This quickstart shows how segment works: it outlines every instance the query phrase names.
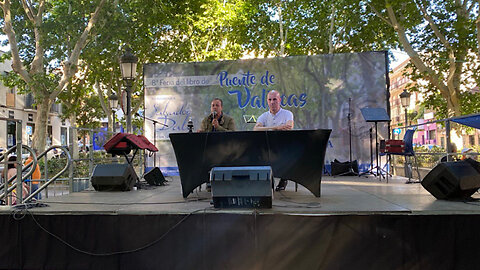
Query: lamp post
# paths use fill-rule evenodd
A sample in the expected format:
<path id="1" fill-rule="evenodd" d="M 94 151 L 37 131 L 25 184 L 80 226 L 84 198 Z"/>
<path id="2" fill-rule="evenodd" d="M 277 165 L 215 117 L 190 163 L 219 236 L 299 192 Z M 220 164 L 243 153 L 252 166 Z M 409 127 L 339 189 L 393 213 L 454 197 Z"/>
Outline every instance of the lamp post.
<path id="1" fill-rule="evenodd" d="M 136 76 L 136 69 L 138 58 L 132 52 L 131 48 L 127 46 L 124 53 L 121 58 L 121 67 L 122 77 L 126 84 L 127 100 L 126 119 L 126 123 L 127 133 L 131 133 L 132 131 L 131 103 L 131 89 Z"/>
<path id="2" fill-rule="evenodd" d="M 400 96 L 402 107 L 404 107 L 405 113 L 405 132 L 408 125 L 408 120 L 407 109 L 410 103 L 410 98 L 411 94 L 405 89 L 404 89 Z"/>
<path id="3" fill-rule="evenodd" d="M 112 119 L 113 121 L 112 130 L 114 134 L 116 131 L 115 122 L 115 118 L 116 110 L 118 106 L 118 97 L 113 92 L 108 98 L 110 108 L 112 111 Z"/>

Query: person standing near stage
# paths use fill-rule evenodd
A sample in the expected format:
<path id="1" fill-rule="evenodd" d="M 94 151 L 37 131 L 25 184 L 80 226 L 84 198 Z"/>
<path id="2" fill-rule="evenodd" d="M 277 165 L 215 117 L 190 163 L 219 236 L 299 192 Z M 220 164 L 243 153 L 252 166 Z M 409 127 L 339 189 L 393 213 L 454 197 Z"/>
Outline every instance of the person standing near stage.
<path id="1" fill-rule="evenodd" d="M 40 181 L 39 180 L 41 177 L 40 167 L 39 167 L 38 163 L 37 163 L 34 171 L 31 176 L 31 194 L 39 188 Z M 37 151 L 34 149 L 33 148 L 33 153 L 30 153 L 29 157 L 27 159 L 24 164 L 24 166 L 28 165 L 29 163 L 33 162 L 33 154 L 37 155 Z M 36 199 L 41 199 L 41 193 L 39 193 L 33 197 Z M 27 183 L 30 180 L 26 180 Z"/>
<path id="2" fill-rule="evenodd" d="M 7 181 L 12 178 L 12 177 L 17 175 L 17 163 L 16 165 L 17 157 L 15 156 L 10 156 L 8 159 L 8 163 L 7 168 L 8 168 L 6 180 Z M 8 198 L 9 204 L 13 205 L 17 204 L 17 189 L 14 189 L 11 196 Z M 22 193 L 23 191 L 22 198 L 24 199 L 28 196 L 29 192 L 29 188 L 27 184 L 23 182 L 22 185 Z M 16 178 L 12 181 L 16 182 Z M 13 184 L 12 182 L 9 186 Z"/>
<path id="3" fill-rule="evenodd" d="M 254 128 L 255 131 L 278 130 L 289 130 L 293 129 L 294 125 L 293 113 L 291 111 L 284 109 L 280 107 L 281 101 L 280 95 L 277 91 L 273 90 L 268 93 L 267 98 L 267 102 L 269 107 L 269 111 L 263 113 L 257 120 L 257 122 Z M 275 190 L 277 191 L 281 190 L 285 190 L 288 182 L 284 179 L 281 179 L 277 186 Z"/>
<path id="4" fill-rule="evenodd" d="M 223 113 L 223 101 L 219 98 L 214 98 L 211 102 L 211 113 L 202 120 L 201 126 L 199 130 L 201 132 L 210 132 L 235 131 L 235 124 L 233 118 Z"/>

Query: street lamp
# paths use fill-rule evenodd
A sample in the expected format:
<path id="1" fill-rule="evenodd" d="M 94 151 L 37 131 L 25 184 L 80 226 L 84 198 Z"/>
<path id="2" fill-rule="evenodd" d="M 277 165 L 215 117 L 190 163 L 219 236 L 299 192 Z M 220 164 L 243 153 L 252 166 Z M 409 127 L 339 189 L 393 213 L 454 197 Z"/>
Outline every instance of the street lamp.
<path id="1" fill-rule="evenodd" d="M 404 89 L 400 96 L 402 107 L 404 107 L 405 113 L 405 129 L 408 125 L 408 120 L 407 109 L 410 103 L 410 98 L 411 94 L 405 89 Z"/>
<path id="2" fill-rule="evenodd" d="M 132 131 L 131 103 L 131 89 L 134 81 L 136 77 L 136 69 L 138 58 L 132 52 L 131 48 L 127 46 L 124 53 L 121 58 L 121 71 L 123 80 L 126 82 L 127 101 L 126 116 L 126 123 L 127 133 L 131 133 Z"/>
<path id="3" fill-rule="evenodd" d="M 118 97 L 113 92 L 108 98 L 110 108 L 112 111 L 113 126 L 112 130 L 114 134 L 116 132 L 115 123 L 115 118 L 116 110 L 118 106 Z"/>

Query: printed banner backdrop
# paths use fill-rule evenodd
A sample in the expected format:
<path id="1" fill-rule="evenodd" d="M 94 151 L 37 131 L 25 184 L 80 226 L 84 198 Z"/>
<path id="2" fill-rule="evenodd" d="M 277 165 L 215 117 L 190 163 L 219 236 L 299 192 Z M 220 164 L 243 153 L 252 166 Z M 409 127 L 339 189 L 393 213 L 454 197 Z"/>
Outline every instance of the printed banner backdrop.
<path id="1" fill-rule="evenodd" d="M 194 131 L 198 130 L 202 119 L 210 114 L 210 101 L 216 97 L 223 99 L 223 112 L 234 118 L 237 130 L 252 130 L 255 124 L 248 121 L 259 116 L 268 109 L 266 97 L 269 91 L 276 90 L 282 94 L 282 107 L 294 112 L 294 129 L 316 129 L 320 128 L 333 129 L 326 155 L 326 164 L 334 160 L 349 161 L 349 133 L 348 118 L 350 113 L 352 136 L 352 158 L 365 165 L 370 163 L 370 128 L 374 125 L 364 120 L 360 110 L 366 107 L 387 109 L 386 68 L 386 52 L 367 52 L 363 53 L 335 54 L 308 56 L 299 56 L 197 63 L 156 63 L 144 65 L 145 109 L 145 116 L 158 121 L 155 141 L 152 121 L 145 120 L 145 135 L 159 148 L 156 163 L 167 175 L 175 171 L 177 166 L 173 150 L 168 139 L 169 133 L 188 132 L 187 124 L 190 118 L 194 124 Z M 379 123 L 379 139 L 386 138 L 388 130 L 385 123 Z M 146 166 L 153 166 L 153 158 L 149 158 Z M 373 144 L 375 144 L 375 130 L 373 130 Z"/>

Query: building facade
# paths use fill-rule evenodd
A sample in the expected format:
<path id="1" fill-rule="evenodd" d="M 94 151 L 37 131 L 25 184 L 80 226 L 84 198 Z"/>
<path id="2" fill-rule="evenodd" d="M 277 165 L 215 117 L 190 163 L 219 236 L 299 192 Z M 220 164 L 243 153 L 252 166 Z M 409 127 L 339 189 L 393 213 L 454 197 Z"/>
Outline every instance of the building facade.
<path id="1" fill-rule="evenodd" d="M 435 116 L 435 112 L 431 110 L 427 110 L 421 111 L 419 106 L 423 99 L 422 94 L 415 92 L 411 92 L 410 102 L 407 108 L 408 124 L 406 126 L 426 123 L 428 124 L 417 126 L 413 141 L 414 145 L 423 146 L 430 148 L 437 146 L 446 149 L 446 131 L 443 123 L 427 123 L 433 121 L 437 120 Z M 415 82 L 411 81 L 408 77 L 403 75 L 408 70 L 409 58 L 391 71 L 390 75 L 390 91 L 391 123 L 392 131 L 397 128 L 405 126 L 405 108 L 401 105 L 400 95 L 403 91 L 415 85 Z M 478 129 L 473 130 L 460 130 L 458 136 L 456 132 L 451 132 L 451 140 L 456 146 L 459 151 L 465 148 L 477 148 L 480 143 L 480 133 Z M 394 135 L 396 139 L 403 139 L 404 129 L 402 128 L 400 134 Z"/>

